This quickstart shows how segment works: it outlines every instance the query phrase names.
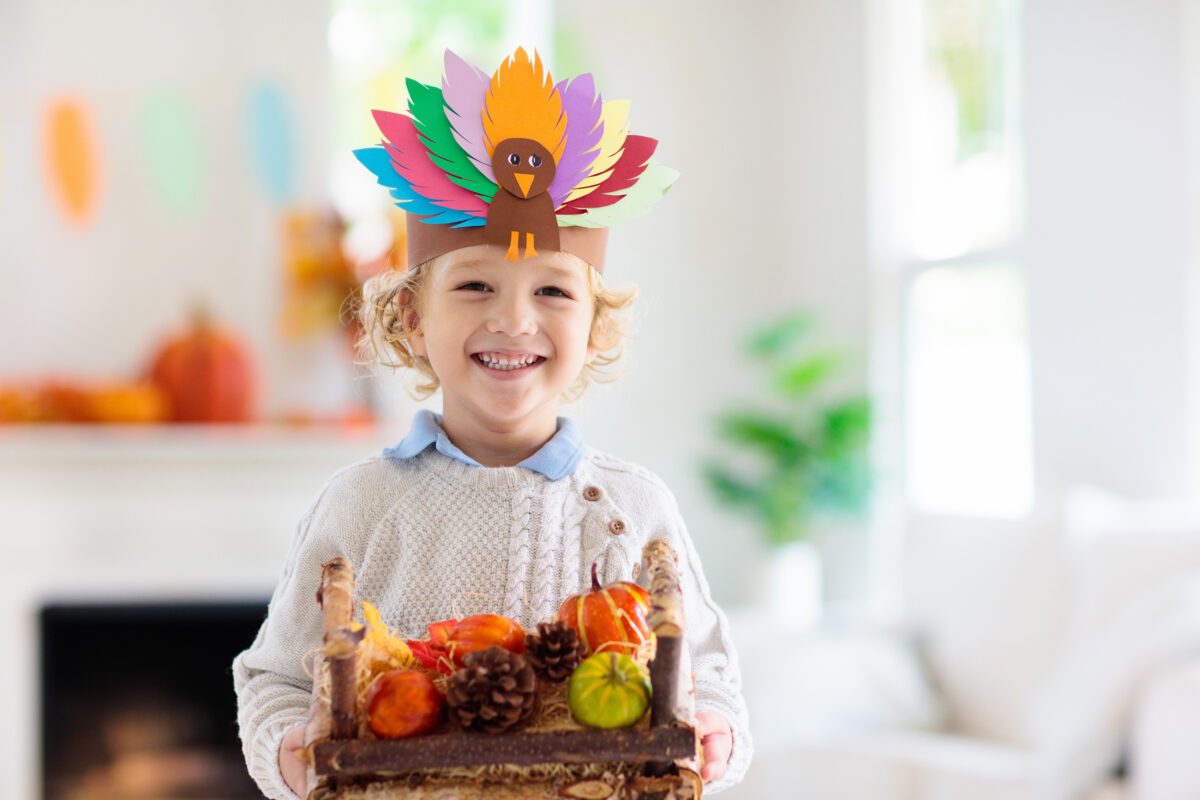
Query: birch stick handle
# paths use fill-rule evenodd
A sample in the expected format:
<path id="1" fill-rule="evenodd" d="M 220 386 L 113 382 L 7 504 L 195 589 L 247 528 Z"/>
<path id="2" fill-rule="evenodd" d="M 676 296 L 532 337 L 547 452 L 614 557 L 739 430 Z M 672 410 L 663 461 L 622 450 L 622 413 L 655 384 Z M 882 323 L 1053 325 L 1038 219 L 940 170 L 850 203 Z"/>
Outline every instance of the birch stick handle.
<path id="1" fill-rule="evenodd" d="M 322 609 L 325 656 L 331 683 L 331 739 L 351 739 L 357 731 L 356 651 L 357 639 L 352 629 L 353 613 L 354 569 L 347 560 L 338 556 L 323 565 L 321 587 L 316 597 Z"/>
<path id="2" fill-rule="evenodd" d="M 682 599 L 675 554 L 664 539 L 654 539 L 642 549 L 649 577 L 650 606 L 647 621 L 657 640 L 654 660 L 649 664 L 653 689 L 651 703 L 651 725 L 655 727 L 668 725 L 682 718 L 678 708 L 683 621 Z"/>
<path id="3" fill-rule="evenodd" d="M 643 557 L 646 563 L 649 580 L 650 607 L 647 616 L 649 627 L 659 637 L 681 638 L 684 629 L 682 596 L 675 553 L 665 539 L 655 539 L 646 544 L 643 550 Z"/>

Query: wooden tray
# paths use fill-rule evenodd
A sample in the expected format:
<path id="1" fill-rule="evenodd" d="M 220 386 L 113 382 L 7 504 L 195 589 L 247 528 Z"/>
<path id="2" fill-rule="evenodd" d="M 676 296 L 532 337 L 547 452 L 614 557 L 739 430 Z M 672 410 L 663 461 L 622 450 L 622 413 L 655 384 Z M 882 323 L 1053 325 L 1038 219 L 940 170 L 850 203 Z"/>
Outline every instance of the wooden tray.
<path id="1" fill-rule="evenodd" d="M 649 542 L 642 552 L 650 578 L 648 622 L 656 637 L 655 657 L 650 663 L 652 693 L 649 725 L 617 730 L 582 729 L 491 734 L 470 732 L 434 733 L 397 740 L 357 738 L 356 653 L 359 634 L 353 631 L 353 567 L 341 556 L 324 565 L 318 601 L 322 608 L 325 648 L 317 666 L 312 709 L 305 737 L 309 763 L 309 800 L 446 800 L 450 798 L 503 800 L 554 797 L 625 800 L 697 800 L 703 792 L 698 774 L 699 744 L 695 729 L 690 669 L 683 657 L 683 616 L 675 553 L 663 539 Z M 321 697 L 321 670 L 329 670 L 330 697 Z"/>

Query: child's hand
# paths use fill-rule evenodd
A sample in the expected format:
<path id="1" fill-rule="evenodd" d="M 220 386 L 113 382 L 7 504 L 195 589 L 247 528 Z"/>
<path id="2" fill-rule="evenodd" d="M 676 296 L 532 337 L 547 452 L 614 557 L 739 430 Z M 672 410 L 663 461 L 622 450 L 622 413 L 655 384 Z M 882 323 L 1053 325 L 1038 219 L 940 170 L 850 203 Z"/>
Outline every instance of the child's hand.
<path id="1" fill-rule="evenodd" d="M 702 756 L 701 778 L 706 783 L 718 780 L 725 776 L 732 749 L 732 732 L 728 721 L 720 714 L 709 712 L 698 712 L 696 716 L 696 727 L 701 738 Z"/>
<path id="2" fill-rule="evenodd" d="M 278 759 L 281 774 L 287 786 L 303 800 L 307 795 L 307 766 L 302 755 L 304 740 L 305 724 L 299 724 L 289 729 L 281 741 Z"/>

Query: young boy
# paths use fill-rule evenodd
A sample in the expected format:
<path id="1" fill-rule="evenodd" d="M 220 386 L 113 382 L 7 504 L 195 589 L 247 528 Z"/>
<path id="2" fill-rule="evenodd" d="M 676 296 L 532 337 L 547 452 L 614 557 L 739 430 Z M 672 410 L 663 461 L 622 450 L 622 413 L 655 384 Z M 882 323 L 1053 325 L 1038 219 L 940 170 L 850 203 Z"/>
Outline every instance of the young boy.
<path id="1" fill-rule="evenodd" d="M 437 214 L 409 215 L 407 248 L 412 269 L 384 274 L 364 287 L 363 320 L 367 338 L 384 361 L 413 368 L 427 379 L 424 392 L 443 391 L 443 414 L 420 411 L 402 443 L 335 474 L 302 522 L 263 627 L 253 645 L 233 664 L 243 742 L 249 770 L 267 796 L 304 796 L 303 726 L 312 690 L 302 660 L 321 644 L 321 620 L 312 596 L 323 562 L 340 554 L 356 565 L 356 594 L 377 606 L 387 624 L 415 638 L 433 621 L 477 613 L 503 614 L 530 628 L 553 615 L 560 600 L 587 587 L 593 562 L 605 581 L 627 579 L 648 539 L 665 537 L 678 554 L 704 764 L 701 775 L 713 792 L 742 778 L 752 751 L 737 664 L 724 616 L 713 602 L 673 495 L 652 472 L 585 446 L 573 421 L 556 415 L 560 397 L 581 391 L 621 338 L 619 310 L 631 300 L 602 286 L 607 226 L 563 225 L 564 208 L 609 209 L 637 196 L 636 183 L 660 195 L 674 174 L 647 161 L 653 148 L 623 133 L 623 121 L 606 116 L 587 75 L 557 86 L 519 49 L 488 83 L 448 52 L 443 115 L 459 120 L 453 136 L 464 153 L 477 149 L 461 98 L 475 96 L 454 84 L 467 79 L 480 92 L 478 117 L 495 197 L 483 205 L 433 180 L 431 151 L 448 152 L 429 121 L 376 113 L 390 145 L 358 154 L 409 211 L 429 211 L 427 192 L 438 198 Z M 486 224 L 448 224 L 445 208 L 468 217 L 482 207 Z M 605 206 L 581 203 L 618 175 L 622 195 L 609 182 Z M 583 175 L 557 190 L 555 176 L 573 168 Z M 581 147 L 593 152 L 584 169 L 570 166 Z M 453 177 L 476 186 L 479 182 L 461 164 Z M 422 121 L 432 139 L 414 135 Z M 588 192 L 571 195 L 593 175 Z M 593 222 L 620 218 L 596 213 Z M 547 194 L 561 199 L 533 202 Z"/>

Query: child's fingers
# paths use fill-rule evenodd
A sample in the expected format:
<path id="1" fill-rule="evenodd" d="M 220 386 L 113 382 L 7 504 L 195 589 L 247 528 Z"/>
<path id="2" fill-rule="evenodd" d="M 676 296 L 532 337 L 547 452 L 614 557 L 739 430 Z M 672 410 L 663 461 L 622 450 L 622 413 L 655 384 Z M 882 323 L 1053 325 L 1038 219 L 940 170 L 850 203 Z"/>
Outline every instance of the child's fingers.
<path id="1" fill-rule="evenodd" d="M 278 757 L 281 776 L 290 789 L 300 797 L 304 797 L 307 793 L 307 768 L 302 757 L 305 725 L 301 724 L 293 727 L 287 731 L 281 743 Z"/>
<path id="2" fill-rule="evenodd" d="M 725 775 L 732 748 L 732 737 L 727 730 L 705 734 L 701 742 L 703 762 L 701 777 L 706 782 L 718 780 Z"/>

